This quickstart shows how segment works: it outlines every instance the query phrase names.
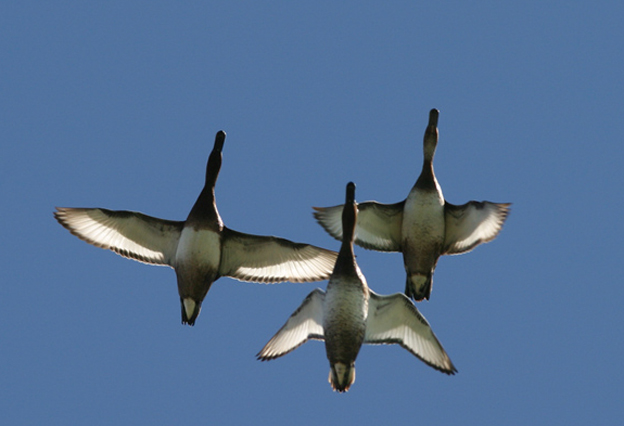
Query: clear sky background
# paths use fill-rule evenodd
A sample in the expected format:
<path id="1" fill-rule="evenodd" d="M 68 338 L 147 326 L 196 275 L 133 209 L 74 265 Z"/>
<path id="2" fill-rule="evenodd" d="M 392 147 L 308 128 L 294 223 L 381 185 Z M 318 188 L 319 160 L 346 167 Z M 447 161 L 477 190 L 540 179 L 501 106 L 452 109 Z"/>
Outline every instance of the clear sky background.
<path id="1" fill-rule="evenodd" d="M 0 413 L 6 425 L 69 424 L 187 425 L 447 424 L 620 424 L 624 416 L 622 211 L 624 110 L 624 6 L 617 2 L 542 1 L 522 2 L 358 2 L 55 2 L 6 1 L 0 4 L 0 174 L 3 276 L 0 288 Z M 348 394 L 333 393 L 327 381 L 329 367 L 322 342 L 310 342 L 283 358 L 261 364 L 254 356 L 312 290 L 327 283 L 262 285 L 222 278 L 211 288 L 195 327 L 182 326 L 174 270 L 144 265 L 88 245 L 67 233 L 51 216 L 54 206 L 97 207 L 137 211 L 172 220 L 184 220 L 203 185 L 206 161 L 218 129 L 228 132 L 216 193 L 219 211 L 228 227 L 242 232 L 280 236 L 337 250 L 340 245 L 313 221 L 311 207 L 342 203 L 347 181 L 357 183 L 356 199 L 393 203 L 405 198 L 422 168 L 422 138 L 431 107 L 440 109 L 440 139 L 434 167 L 447 200 L 458 205 L 473 199 L 513 203 L 511 214 L 498 238 L 468 254 L 439 260 L 430 301 L 418 304 L 460 372 L 450 377 L 435 371 L 398 346 L 364 346 L 357 360 L 357 380 Z M 358 262 L 372 289 L 383 295 L 403 291 L 405 276 L 400 255 L 357 250 Z"/>

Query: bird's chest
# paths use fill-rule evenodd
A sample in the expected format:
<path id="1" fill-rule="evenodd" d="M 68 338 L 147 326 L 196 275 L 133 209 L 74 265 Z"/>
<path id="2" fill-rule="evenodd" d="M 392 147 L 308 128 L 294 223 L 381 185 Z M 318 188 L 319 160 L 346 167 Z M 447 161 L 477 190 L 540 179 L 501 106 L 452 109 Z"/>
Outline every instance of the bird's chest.
<path id="1" fill-rule="evenodd" d="M 220 262 L 221 248 L 221 243 L 220 234 L 210 230 L 198 230 L 192 227 L 185 227 L 181 234 L 176 253 L 176 267 L 192 267 L 200 269 L 206 269 L 217 270 Z"/>
<path id="2" fill-rule="evenodd" d="M 403 247 L 410 251 L 430 251 L 442 245 L 444 240 L 445 226 L 444 199 L 440 191 L 412 191 L 406 201 L 404 212 L 402 227 Z"/>
<path id="3" fill-rule="evenodd" d="M 324 310 L 325 314 L 323 322 L 327 353 L 330 360 L 347 362 L 355 359 L 364 339 L 368 309 L 368 295 L 360 289 L 353 287 L 338 286 L 329 286 L 326 294 Z"/>

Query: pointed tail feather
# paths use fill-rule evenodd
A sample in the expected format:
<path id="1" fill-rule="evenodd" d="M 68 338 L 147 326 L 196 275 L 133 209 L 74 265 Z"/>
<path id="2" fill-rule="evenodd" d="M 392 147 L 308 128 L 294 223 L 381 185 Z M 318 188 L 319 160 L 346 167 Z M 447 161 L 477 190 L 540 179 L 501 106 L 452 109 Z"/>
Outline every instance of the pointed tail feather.
<path id="1" fill-rule="evenodd" d="M 188 324 L 189 326 L 193 326 L 200 312 L 201 308 L 201 302 L 198 302 L 189 297 L 186 298 L 182 299 L 181 298 L 182 324 Z"/>
<path id="2" fill-rule="evenodd" d="M 328 380 L 332 387 L 334 391 L 341 393 L 348 391 L 350 387 L 355 381 L 355 368 L 354 363 L 348 366 L 345 363 L 338 362 L 330 366 L 330 371 Z"/>
<path id="3" fill-rule="evenodd" d="M 412 298 L 416 301 L 421 301 L 424 299 L 429 299 L 430 297 L 432 285 L 432 274 L 425 274 L 415 273 L 407 276 L 406 281 L 405 293 L 408 298 Z"/>

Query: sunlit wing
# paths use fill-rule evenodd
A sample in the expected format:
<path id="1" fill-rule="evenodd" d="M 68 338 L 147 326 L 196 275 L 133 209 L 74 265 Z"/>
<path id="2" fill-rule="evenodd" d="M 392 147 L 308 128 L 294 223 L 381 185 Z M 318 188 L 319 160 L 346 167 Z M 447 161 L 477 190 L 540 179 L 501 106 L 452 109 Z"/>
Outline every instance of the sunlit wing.
<path id="1" fill-rule="evenodd" d="M 433 332 L 428 322 L 420 313 L 411 301 L 403 294 L 395 294 L 387 296 L 381 296 L 371 291 L 370 295 L 368 316 L 364 343 L 375 344 L 398 344 L 432 367 L 447 374 L 454 374 L 456 370 L 444 349 Z"/>
<path id="2" fill-rule="evenodd" d="M 358 204 L 358 214 L 355 232 L 355 244 L 367 249 L 381 251 L 400 251 L 401 231 L 404 201 L 393 204 L 383 204 L 371 201 Z M 343 205 L 323 208 L 315 207 L 314 216 L 322 227 L 332 236 L 338 240 L 342 240 L 342 215 Z"/>
<path id="3" fill-rule="evenodd" d="M 445 220 L 446 224 L 443 254 L 458 254 L 467 252 L 471 250 L 481 243 L 489 242 L 496 237 L 502 228 L 504 222 L 508 216 L 511 203 L 506 203 L 498 204 L 485 201 L 481 202 L 471 201 L 463 205 L 459 206 L 448 203 L 445 204 Z"/>
<path id="4" fill-rule="evenodd" d="M 58 222 L 74 235 L 90 244 L 102 248 L 111 250 L 122 256 L 146 263 L 160 265 L 172 265 L 181 231 L 183 227 L 183 222 L 170 221 L 154 218 L 137 212 L 125 211 L 115 211 L 98 208 L 64 208 L 58 207 L 54 215 Z"/>
<path id="5" fill-rule="evenodd" d="M 329 278 L 333 270 L 337 256 L 336 252 L 317 247 L 309 244 L 295 243 L 285 239 L 271 236 L 260 236 L 242 233 L 223 227 L 223 247 L 219 275 L 232 277 L 240 280 L 267 283 L 273 283 L 286 281 L 297 282 L 307 282 L 318 281 Z"/>
<path id="6" fill-rule="evenodd" d="M 325 293 L 320 289 L 316 289 L 309 294 L 300 306 L 291 316 L 284 325 L 271 339 L 257 355 L 258 359 L 265 361 L 277 358 L 286 354 L 292 351 L 310 339 L 324 340 L 324 332 L 322 324 L 323 320 L 323 304 Z"/>

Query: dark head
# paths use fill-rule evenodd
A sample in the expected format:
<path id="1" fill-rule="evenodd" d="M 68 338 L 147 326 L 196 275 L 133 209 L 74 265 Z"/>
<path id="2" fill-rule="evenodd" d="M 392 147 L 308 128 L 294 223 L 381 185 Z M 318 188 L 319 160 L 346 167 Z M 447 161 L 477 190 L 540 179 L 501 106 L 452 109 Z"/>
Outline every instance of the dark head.
<path id="1" fill-rule="evenodd" d="M 220 130 L 221 131 L 218 131 L 215 138 L 215 142 L 214 146 L 213 151 L 216 151 L 221 152 L 222 151 L 226 136 L 226 134 L 224 131 Z"/>
<path id="2" fill-rule="evenodd" d="M 355 200 L 355 185 L 353 182 L 349 182 L 346 187 L 346 197 L 342 215 L 343 239 L 343 244 L 352 243 L 354 235 L 354 233 L 357 217 L 357 206 Z"/>
<path id="3" fill-rule="evenodd" d="M 214 145 L 213 149 L 209 157 L 207 165 L 206 176 L 206 186 L 214 188 L 222 162 L 222 151 L 226 136 L 226 133 L 221 130 L 216 133 Z"/>
<path id="4" fill-rule="evenodd" d="M 437 127 L 438 123 L 439 114 L 439 110 L 438 110 L 434 108 L 430 110 L 428 127 L 433 127 L 433 128 Z"/>
<path id="5" fill-rule="evenodd" d="M 429 122 L 425 131 L 423 148 L 425 161 L 433 161 L 433 158 L 437 144 L 439 135 L 437 125 L 438 125 L 439 111 L 436 109 L 431 109 L 429 116 Z"/>

